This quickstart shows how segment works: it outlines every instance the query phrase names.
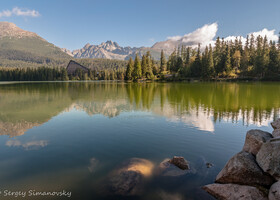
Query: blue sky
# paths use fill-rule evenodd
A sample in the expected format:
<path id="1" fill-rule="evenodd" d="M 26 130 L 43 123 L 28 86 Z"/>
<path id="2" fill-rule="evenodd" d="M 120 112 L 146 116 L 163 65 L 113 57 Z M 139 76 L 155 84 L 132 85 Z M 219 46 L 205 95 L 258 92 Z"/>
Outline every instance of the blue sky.
<path id="1" fill-rule="evenodd" d="M 257 0 L 199 0 L 195 1 L 181 0 L 152 0 L 148 1 L 144 0 L 101 0 L 97 1 L 91 0 L 50 0 L 46 1 L 32 0 L 19 0 L 5 1 L 1 0 L 0 16 L 0 21 L 7 21 L 12 22 L 23 29 L 35 32 L 50 42 L 60 47 L 64 47 L 71 50 L 83 47 L 86 43 L 97 44 L 109 40 L 115 41 L 122 46 L 152 46 L 155 42 L 166 40 L 167 37 L 187 34 L 207 24 L 218 23 L 218 28 L 217 35 L 224 37 L 231 35 L 240 35 L 245 36 L 249 33 L 259 31 L 265 28 L 269 30 L 276 29 L 275 34 L 278 34 L 280 27 L 280 0 L 274 0 L 261 1 Z M 10 14 L 1 14 L 4 11 L 10 11 Z M 14 7 L 18 9 L 13 11 Z"/>

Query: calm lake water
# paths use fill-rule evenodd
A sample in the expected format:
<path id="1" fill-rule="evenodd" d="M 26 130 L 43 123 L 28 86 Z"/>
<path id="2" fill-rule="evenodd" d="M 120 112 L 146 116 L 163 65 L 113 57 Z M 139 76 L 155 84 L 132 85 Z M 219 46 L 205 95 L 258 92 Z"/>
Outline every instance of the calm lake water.
<path id="1" fill-rule="evenodd" d="M 71 192 L 71 198 L 63 196 L 56 199 L 154 199 L 173 199 L 177 200 L 190 199 L 213 199 L 199 188 L 204 185 L 212 183 L 229 158 L 242 149 L 246 133 L 250 129 L 258 128 L 271 132 L 270 121 L 279 116 L 280 106 L 280 83 L 146 83 L 132 84 L 109 82 L 79 82 L 54 83 L 0 83 L 0 199 L 15 199 L 15 193 L 9 193 L 14 196 L 4 197 L 4 192 L 26 191 L 28 196 L 28 191 L 62 191 Z M 189 161 L 191 168 L 191 173 L 176 176 L 162 174 L 159 166 L 162 161 L 175 155 L 182 156 Z M 136 170 L 141 173 L 141 178 L 119 177 L 120 171 Z M 25 199 L 55 199 L 55 196 L 32 196 Z M 122 190 L 130 179 L 132 187 L 125 195 Z M 212 163 L 214 167 L 206 168 L 206 162 Z"/>

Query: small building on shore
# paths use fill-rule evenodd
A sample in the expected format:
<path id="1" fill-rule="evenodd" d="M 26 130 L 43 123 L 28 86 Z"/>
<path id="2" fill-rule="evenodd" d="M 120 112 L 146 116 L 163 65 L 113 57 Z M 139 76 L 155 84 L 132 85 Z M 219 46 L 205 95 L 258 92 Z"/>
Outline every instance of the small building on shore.
<path id="1" fill-rule="evenodd" d="M 69 64 L 68 64 L 66 69 L 69 76 L 70 75 L 76 75 L 76 73 L 79 69 L 80 70 L 84 73 L 88 73 L 89 71 L 90 70 L 86 67 L 72 60 L 70 60 Z"/>

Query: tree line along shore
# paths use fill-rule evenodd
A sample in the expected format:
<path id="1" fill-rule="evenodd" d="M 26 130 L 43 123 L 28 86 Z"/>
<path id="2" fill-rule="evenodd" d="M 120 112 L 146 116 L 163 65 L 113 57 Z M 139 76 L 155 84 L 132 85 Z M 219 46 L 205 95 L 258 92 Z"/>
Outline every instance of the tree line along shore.
<path id="1" fill-rule="evenodd" d="M 247 36 L 245 44 L 244 45 L 240 38 L 235 38 L 235 40 L 226 41 L 218 37 L 213 46 L 210 44 L 204 47 L 199 44 L 196 48 L 181 46 L 174 50 L 167 60 L 162 49 L 160 61 L 155 61 L 148 50 L 141 58 L 137 53 L 134 60 L 130 57 L 129 61 L 117 62 L 117 60 L 115 65 L 111 63 L 109 68 L 104 60 L 104 67 L 92 68 L 91 66 L 86 74 L 78 68 L 74 74 L 68 74 L 66 68 L 62 67 L 29 67 L 21 68 L 17 67 L 9 68 L 0 67 L 0 81 L 50 81 L 85 80 L 117 80 L 138 81 L 161 80 L 186 80 L 190 79 L 205 80 L 226 80 L 230 79 L 257 80 L 280 80 L 280 35 L 278 42 L 268 41 L 267 37 L 259 36 L 255 38 L 253 35 Z M 87 62 L 81 60 L 84 64 L 86 67 Z"/>

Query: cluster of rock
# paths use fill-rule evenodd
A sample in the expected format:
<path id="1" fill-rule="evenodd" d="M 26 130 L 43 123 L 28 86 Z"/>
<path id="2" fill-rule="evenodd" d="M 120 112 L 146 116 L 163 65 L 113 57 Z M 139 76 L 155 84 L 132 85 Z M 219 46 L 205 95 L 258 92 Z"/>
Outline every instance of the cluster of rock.
<path id="1" fill-rule="evenodd" d="M 124 164 L 124 166 L 118 169 L 111 174 L 110 183 L 110 191 L 114 194 L 124 196 L 135 195 L 139 195 L 142 191 L 142 187 L 141 183 L 143 182 L 145 178 L 152 176 L 154 174 L 158 176 L 162 176 L 175 177 L 193 173 L 195 173 L 195 170 L 190 168 L 188 161 L 184 159 L 184 157 L 179 156 L 175 156 L 171 159 L 166 159 L 162 162 L 154 169 L 153 163 L 145 159 L 137 158 L 133 158 Z"/>
<path id="2" fill-rule="evenodd" d="M 251 130 L 247 132 L 245 143 L 242 151 L 233 156 L 226 164 L 222 171 L 217 175 L 215 183 L 204 186 L 203 189 L 216 198 L 222 200 L 233 200 L 237 199 L 242 200 L 256 200 L 254 199 L 263 200 L 280 200 L 280 119 L 278 119 L 271 123 L 274 130 L 272 134 L 259 130 Z"/>

